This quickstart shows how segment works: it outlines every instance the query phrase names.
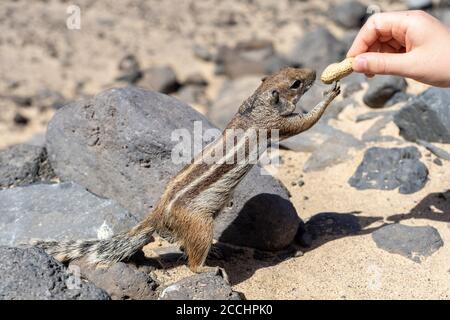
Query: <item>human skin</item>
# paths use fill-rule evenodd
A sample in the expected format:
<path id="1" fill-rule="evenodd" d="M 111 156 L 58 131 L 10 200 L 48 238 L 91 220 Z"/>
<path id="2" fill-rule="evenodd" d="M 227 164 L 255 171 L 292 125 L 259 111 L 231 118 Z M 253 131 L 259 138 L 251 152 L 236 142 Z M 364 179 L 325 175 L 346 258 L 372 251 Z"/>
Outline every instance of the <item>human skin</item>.
<path id="1" fill-rule="evenodd" d="M 370 76 L 377 74 L 391 74 L 410 78 L 426 84 L 442 87 L 450 87 L 450 29 L 435 18 L 423 11 L 403 11 L 397 12 L 378 13 L 371 16 L 361 29 L 348 52 L 346 57 L 354 57 L 353 66 L 354 71 L 364 73 Z"/>

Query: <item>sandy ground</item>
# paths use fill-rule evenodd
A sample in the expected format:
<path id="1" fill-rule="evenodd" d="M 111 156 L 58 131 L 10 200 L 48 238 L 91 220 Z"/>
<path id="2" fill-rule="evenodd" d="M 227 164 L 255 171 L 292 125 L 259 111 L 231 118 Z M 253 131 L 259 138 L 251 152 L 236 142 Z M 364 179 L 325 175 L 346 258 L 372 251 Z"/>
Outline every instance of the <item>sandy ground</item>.
<path id="1" fill-rule="evenodd" d="M 115 85 L 118 61 L 129 52 L 135 54 L 143 67 L 166 64 L 172 65 L 181 81 L 193 72 L 201 72 L 209 81 L 208 94 L 213 100 L 224 79 L 214 75 L 212 63 L 206 63 L 194 57 L 192 50 L 193 44 L 200 44 L 212 50 L 220 44 L 231 44 L 254 37 L 272 40 L 279 51 L 288 52 L 295 41 L 309 28 L 317 24 L 327 25 L 336 36 L 343 36 L 343 30 L 330 23 L 323 12 L 331 1 L 276 1 L 234 2 L 214 0 L 197 1 L 189 0 L 177 1 L 177 11 L 173 7 L 173 1 L 141 1 L 127 0 L 122 2 L 77 0 L 82 10 L 82 30 L 68 30 L 65 26 L 67 2 L 51 0 L 47 1 L 2 1 L 0 8 L 2 31 L 0 35 L 0 91 L 1 95 L 32 95 L 44 87 L 60 92 L 69 100 L 79 99 Z M 365 150 L 352 151 L 352 159 L 324 170 L 305 174 L 301 171 L 310 154 L 282 150 L 284 164 L 273 174 L 284 183 L 292 195 L 291 199 L 303 221 L 321 212 L 352 213 L 362 218 L 372 217 L 377 219 L 359 235 L 324 240 L 308 250 L 301 256 L 283 261 L 263 261 L 254 259 L 252 249 L 222 264 L 228 272 L 234 289 L 243 292 L 248 299 L 397 299 L 405 298 L 448 299 L 450 294 L 450 203 L 443 208 L 435 208 L 430 200 L 431 195 L 449 190 L 450 172 L 448 162 L 443 161 L 443 167 L 432 162 L 435 157 L 418 145 L 429 172 L 429 180 L 424 189 L 410 195 L 401 195 L 398 191 L 356 190 L 346 183 L 362 159 Z M 388 253 L 376 247 L 370 232 L 385 223 L 390 223 L 389 217 L 405 213 L 401 222 L 410 225 L 431 225 L 438 230 L 445 245 L 422 263 L 416 263 L 402 256 Z M 21 109 L 31 120 L 24 128 L 11 123 L 17 108 L 9 99 L 0 98 L 0 149 L 10 145 L 27 141 L 36 134 L 45 132 L 46 124 L 53 114 L 53 110 Z M 377 119 L 355 123 L 355 116 L 372 110 L 361 104 L 358 108 L 348 107 L 330 124 L 359 138 Z M 164 270 L 157 270 L 155 274 L 161 282 L 170 283 L 191 274 L 184 265 Z M 400 9 L 404 7 L 397 2 L 379 1 L 379 5 L 384 9 Z M 398 129 L 391 122 L 382 132 L 397 137 Z M 407 92 L 416 93 L 425 90 L 424 86 L 411 82 Z M 223 25 L 230 15 L 239 22 L 235 27 L 225 29 Z M 301 174 L 305 183 L 302 187 L 290 185 L 292 181 L 298 181 Z M 391 142 L 366 145 L 392 147 L 400 144 Z M 415 208 L 429 214 L 409 214 Z M 450 145 L 438 145 L 449 152 Z M 361 91 L 355 98 L 361 103 Z M 148 247 L 145 253 L 152 254 Z M 405 142 L 399 146 L 411 145 Z"/>

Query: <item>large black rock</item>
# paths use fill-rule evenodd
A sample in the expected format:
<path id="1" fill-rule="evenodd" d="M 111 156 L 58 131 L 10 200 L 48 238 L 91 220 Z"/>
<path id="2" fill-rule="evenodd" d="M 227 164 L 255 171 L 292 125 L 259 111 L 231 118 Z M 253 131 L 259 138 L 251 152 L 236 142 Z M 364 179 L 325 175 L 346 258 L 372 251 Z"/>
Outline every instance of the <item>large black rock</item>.
<path id="1" fill-rule="evenodd" d="M 369 81 L 369 86 L 366 92 L 363 97 L 364 103 L 370 107 L 375 108 L 381 108 L 385 106 L 390 99 L 394 97 L 395 94 L 406 91 L 407 84 L 404 78 L 396 76 L 388 75 L 378 75 Z"/>
<path id="2" fill-rule="evenodd" d="M 373 232 L 372 237 L 378 247 L 391 253 L 399 254 L 419 263 L 427 257 L 431 255 L 441 247 L 443 246 L 443 242 L 438 231 L 434 227 L 428 226 L 409 226 L 396 223 L 397 224 L 388 225 Z"/>
<path id="3" fill-rule="evenodd" d="M 415 141 L 419 139 L 430 142 L 450 143 L 450 89 L 438 88 L 432 87 L 416 97 L 409 100 L 405 106 L 394 116 L 394 121 L 400 129 L 400 133 L 406 140 Z"/>
<path id="4" fill-rule="evenodd" d="M 175 163 L 172 159 L 172 150 L 181 142 L 177 139 L 173 139 L 172 135 L 176 129 L 182 129 L 192 137 L 194 122 L 201 125 L 202 132 L 214 128 L 203 116 L 182 102 L 165 95 L 132 87 L 108 90 L 89 100 L 72 103 L 59 110 L 49 124 L 47 135 L 47 148 L 52 166 L 61 179 L 74 181 L 96 194 L 115 200 L 132 213 L 142 218 L 149 213 L 162 193 L 167 182 L 183 167 L 183 163 Z M 290 244 L 295 236 L 299 220 L 285 190 L 271 175 L 261 175 L 261 168 L 256 166 L 244 179 L 235 191 L 233 202 L 216 220 L 215 237 L 219 238 L 232 222 L 234 231 L 226 237 L 227 242 L 267 250 L 274 250 L 282 248 Z M 260 207 L 248 206 L 243 210 L 246 203 L 256 196 L 263 197 L 270 210 L 264 210 Z M 241 212 L 240 220 L 252 219 L 254 230 L 249 236 L 246 224 L 233 223 Z"/>
<path id="5" fill-rule="evenodd" d="M 129 263 L 118 262 L 107 268 L 101 268 L 74 260 L 70 265 L 73 268 L 78 267 L 82 276 L 89 280 L 98 287 L 101 288 L 107 292 L 113 300 L 155 300 L 157 297 L 157 292 L 156 290 L 159 284 L 154 280 L 148 274 L 137 269 L 133 264 Z"/>
<path id="6" fill-rule="evenodd" d="M 48 162 L 45 148 L 37 146 L 22 144 L 24 145 L 16 145 L 0 151 L 0 189 L 15 186 L 21 186 L 30 184 L 41 181 L 47 181 L 54 178 L 54 173 Z"/>
<path id="7" fill-rule="evenodd" d="M 399 192 L 405 194 L 413 193 L 423 188 L 427 180 L 428 175 L 428 171 L 425 165 L 419 160 L 421 156 L 419 151 L 416 147 L 396 148 L 389 148 L 372 147 L 365 152 L 363 160 L 352 177 L 348 180 L 351 186 L 361 190 L 370 189 L 391 190 L 399 187 Z"/>
<path id="8" fill-rule="evenodd" d="M 161 300 L 242 300 L 241 296 L 237 292 L 233 291 L 229 284 L 225 282 L 223 278 L 213 273 L 202 273 L 181 280 L 164 288 L 162 291 L 159 298 Z"/>
<path id="9" fill-rule="evenodd" d="M 35 247 L 31 248 L 0 247 L 0 300 L 79 300 L 109 300 L 109 297 L 105 291 L 96 287 L 92 284 L 81 279 L 78 274 L 69 272 L 63 265 L 48 255 L 41 249 Z"/>
<path id="10" fill-rule="evenodd" d="M 89 192 L 84 188 L 74 183 L 67 182 L 60 184 L 38 184 L 10 189 L 0 191 L 0 245 L 17 245 L 23 243 L 27 243 L 32 239 L 73 240 L 85 239 L 108 238 L 116 233 L 127 230 L 137 224 L 139 220 L 112 200 L 101 198 Z"/>

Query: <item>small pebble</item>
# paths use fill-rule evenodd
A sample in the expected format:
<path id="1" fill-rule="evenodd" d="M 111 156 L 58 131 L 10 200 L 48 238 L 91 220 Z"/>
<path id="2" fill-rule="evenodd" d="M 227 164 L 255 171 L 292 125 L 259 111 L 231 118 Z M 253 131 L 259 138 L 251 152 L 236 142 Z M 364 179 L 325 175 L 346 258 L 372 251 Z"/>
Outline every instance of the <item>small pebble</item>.
<path id="1" fill-rule="evenodd" d="M 304 255 L 303 251 L 299 250 L 297 250 L 294 255 L 294 257 L 300 257 Z"/>
<path id="2" fill-rule="evenodd" d="M 24 126 L 28 124 L 29 123 L 29 119 L 23 115 L 17 112 L 15 115 L 13 120 L 15 124 L 22 126 Z"/>
<path id="3" fill-rule="evenodd" d="M 28 107 L 32 105 L 32 101 L 31 97 L 25 96 L 16 96 L 12 97 L 13 102 L 19 106 L 24 107 Z"/>
<path id="4" fill-rule="evenodd" d="M 441 166 L 443 165 L 442 161 L 438 158 L 435 158 L 433 161 L 436 165 Z"/>

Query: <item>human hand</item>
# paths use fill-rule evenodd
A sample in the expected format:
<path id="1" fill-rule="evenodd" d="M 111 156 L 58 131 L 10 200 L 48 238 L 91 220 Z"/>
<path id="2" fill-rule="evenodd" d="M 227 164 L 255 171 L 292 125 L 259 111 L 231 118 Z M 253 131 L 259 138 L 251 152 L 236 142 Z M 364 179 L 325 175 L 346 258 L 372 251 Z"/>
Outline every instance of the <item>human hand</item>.
<path id="1" fill-rule="evenodd" d="M 365 73 L 370 76 L 376 74 L 391 74 L 411 78 L 426 84 L 443 87 L 450 87 L 450 29 L 444 25 L 437 19 L 422 11 L 404 11 L 398 12 L 377 13 L 370 17 L 358 34 L 346 56 L 355 58 L 353 64 L 354 71 Z"/>

